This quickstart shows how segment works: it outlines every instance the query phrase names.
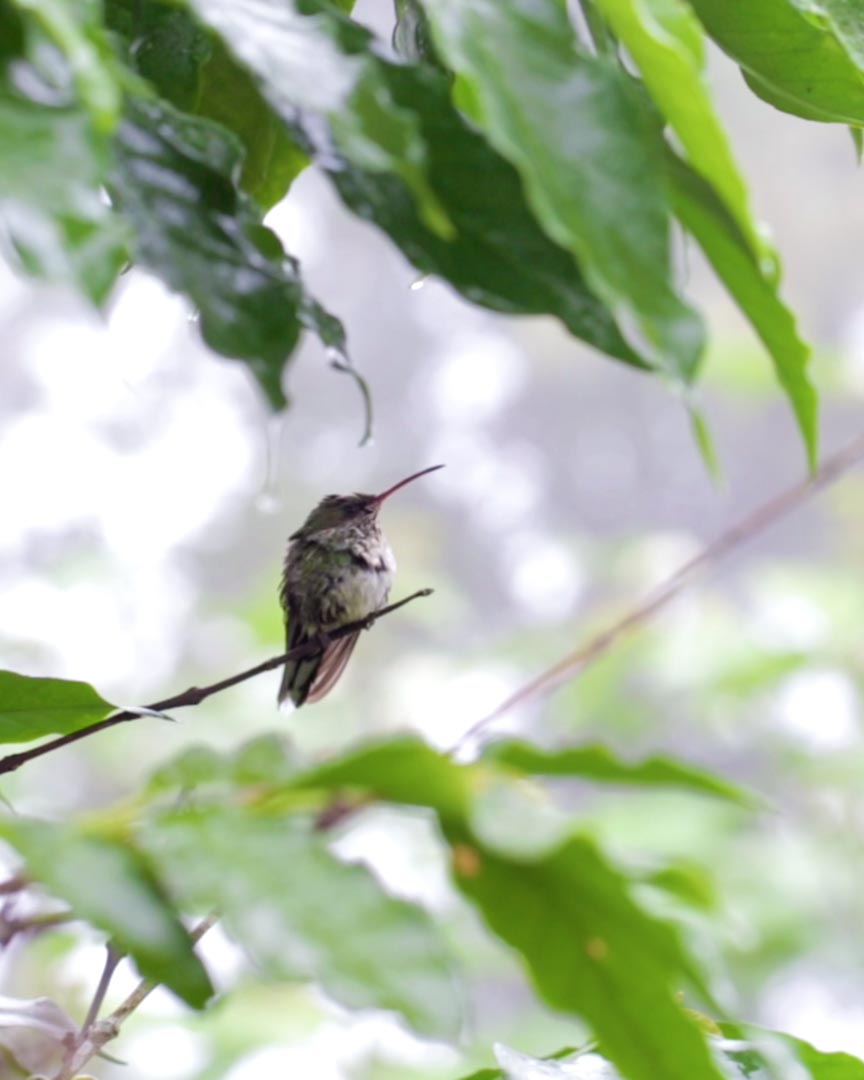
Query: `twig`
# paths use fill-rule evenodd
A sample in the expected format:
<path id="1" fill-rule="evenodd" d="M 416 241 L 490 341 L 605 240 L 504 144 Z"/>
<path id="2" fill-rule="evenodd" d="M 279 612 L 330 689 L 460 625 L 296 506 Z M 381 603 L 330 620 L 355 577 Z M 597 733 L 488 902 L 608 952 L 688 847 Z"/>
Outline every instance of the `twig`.
<path id="1" fill-rule="evenodd" d="M 322 641 L 312 639 L 278 656 L 272 658 L 244 671 L 204 687 L 191 687 L 185 691 L 140 709 L 125 709 L 83 729 L 61 736 L 39 746 L 0 758 L 0 774 L 13 772 L 32 760 L 118 724 L 139 718 L 143 711 L 161 712 L 182 707 L 198 705 L 208 698 L 268 671 L 282 666 L 289 660 L 299 659 L 316 654 L 322 650 Z M 363 619 L 353 621 L 327 633 L 327 640 L 334 641 L 359 631 L 369 629 L 381 618 L 394 612 L 414 600 L 432 595 L 433 589 L 425 588 L 379 610 Z"/>
<path id="2" fill-rule="evenodd" d="M 864 458 L 864 435 L 860 435 L 845 447 L 825 460 L 821 466 L 811 477 L 764 502 L 712 542 L 648 595 L 645 600 L 586 643 L 567 655 L 512 694 L 493 711 L 476 722 L 457 740 L 452 752 L 460 750 L 472 739 L 516 706 L 550 692 L 578 675 L 605 654 L 624 637 L 644 625 L 690 585 L 706 569 L 795 509 L 807 502 L 812 496 L 832 483 Z"/>
<path id="3" fill-rule="evenodd" d="M 82 1033 L 85 1037 L 97 1020 L 116 969 L 123 957 L 122 953 L 116 950 L 109 941 L 106 947 L 106 956 L 102 974 L 91 1002 L 82 1027 Z"/>
<path id="4" fill-rule="evenodd" d="M 143 978 L 120 1006 L 102 1021 L 90 1016 L 93 1011 L 92 1003 L 80 1037 L 71 1049 L 66 1061 L 53 1080 L 71 1080 L 95 1056 L 101 1053 L 103 1047 L 118 1036 L 122 1025 L 160 983 Z M 205 918 L 191 931 L 190 936 L 193 942 L 198 942 L 219 919 L 215 913 Z M 104 982 L 103 998 L 114 969 L 108 961 L 96 995 Z M 122 958 L 115 953 L 114 967 Z M 99 1000 L 96 1009 L 97 1014 L 101 1004 Z"/>

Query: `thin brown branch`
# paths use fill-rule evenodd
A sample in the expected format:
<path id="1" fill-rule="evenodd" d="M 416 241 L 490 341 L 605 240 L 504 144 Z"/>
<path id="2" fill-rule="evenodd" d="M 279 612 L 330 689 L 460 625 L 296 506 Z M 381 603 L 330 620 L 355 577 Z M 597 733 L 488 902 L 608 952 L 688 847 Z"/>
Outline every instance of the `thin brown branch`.
<path id="1" fill-rule="evenodd" d="M 831 484 L 864 459 L 864 435 L 860 435 L 836 453 L 825 459 L 821 466 L 811 477 L 767 500 L 708 545 L 650 593 L 646 598 L 614 623 L 522 686 L 490 713 L 473 724 L 459 739 L 453 748 L 454 753 L 515 707 L 547 694 L 576 677 L 603 656 L 623 638 L 643 626 L 689 586 L 708 568 L 794 510 L 805 504 L 811 497 Z"/>
<path id="2" fill-rule="evenodd" d="M 102 1021 L 90 1016 L 94 1011 L 92 1005 L 80 1036 L 71 1047 L 64 1064 L 53 1080 L 71 1080 L 95 1056 L 101 1053 L 103 1047 L 119 1035 L 122 1024 L 128 1019 L 159 984 L 151 980 L 143 979 L 120 1005 Z M 217 914 L 211 914 L 200 922 L 191 932 L 190 936 L 193 942 L 198 942 L 218 920 Z M 114 953 L 113 964 L 110 953 L 97 994 L 102 988 L 102 1000 L 120 956 Z M 101 1007 L 101 998 L 95 1011 Z"/>
<path id="3" fill-rule="evenodd" d="M 116 713 L 97 723 L 66 735 L 60 736 L 39 746 L 0 758 L 0 775 L 15 771 L 30 761 L 121 723 L 137 719 L 149 712 L 163 712 L 177 708 L 198 705 L 208 698 L 268 671 L 283 666 L 287 661 L 311 656 L 321 651 L 325 642 L 318 639 L 311 640 L 242 672 L 204 687 L 194 687 L 141 709 L 127 709 Z M 379 610 L 362 620 L 355 620 L 327 633 L 327 641 L 334 641 L 359 631 L 369 629 L 379 620 L 417 599 L 432 595 L 433 589 L 425 588 Z"/>

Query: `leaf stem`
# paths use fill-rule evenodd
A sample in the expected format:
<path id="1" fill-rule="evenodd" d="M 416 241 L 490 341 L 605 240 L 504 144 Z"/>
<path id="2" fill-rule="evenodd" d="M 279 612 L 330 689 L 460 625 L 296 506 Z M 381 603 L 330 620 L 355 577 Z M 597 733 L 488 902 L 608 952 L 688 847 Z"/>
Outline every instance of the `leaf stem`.
<path id="1" fill-rule="evenodd" d="M 124 1001 L 104 1021 L 98 1021 L 97 1017 L 115 969 L 122 956 L 109 945 L 109 953 L 103 973 L 79 1039 L 71 1049 L 66 1061 L 52 1080 L 71 1080 L 95 1056 L 101 1053 L 103 1047 L 118 1036 L 122 1025 L 159 984 L 143 978 Z M 198 942 L 218 920 L 218 915 L 211 913 L 191 931 L 190 936 L 193 942 Z"/>

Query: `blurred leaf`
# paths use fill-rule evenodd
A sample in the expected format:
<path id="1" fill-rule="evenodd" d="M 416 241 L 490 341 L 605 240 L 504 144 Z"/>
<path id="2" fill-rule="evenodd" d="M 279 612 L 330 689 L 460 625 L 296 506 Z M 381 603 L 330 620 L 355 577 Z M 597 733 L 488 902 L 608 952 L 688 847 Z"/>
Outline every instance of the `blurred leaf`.
<path id="1" fill-rule="evenodd" d="M 726 0 L 691 0 L 692 5 L 707 31 L 721 47 L 741 65 L 748 83 L 753 91 L 779 109 L 813 120 L 859 124 L 864 122 L 864 32 L 859 5 L 839 0 L 761 0 L 757 3 L 730 3 Z"/>
<path id="2" fill-rule="evenodd" d="M 100 187 L 106 176 L 108 155 L 105 140 L 94 132 L 87 115 L 73 107 L 50 107 L 8 94 L 0 83 L 0 210 L 0 244 L 8 236 L 10 252 L 28 272 L 53 282 L 72 283 L 95 303 L 102 303 L 108 296 L 124 258 L 124 232 L 100 196 Z"/>
<path id="3" fill-rule="evenodd" d="M 849 129 L 852 140 L 857 162 L 860 166 L 862 162 L 862 157 L 864 157 L 864 130 L 860 127 L 850 125 Z"/>
<path id="4" fill-rule="evenodd" d="M 454 875 L 460 890 L 474 903 L 493 932 L 521 954 L 540 997 L 553 1008 L 579 1015 L 589 1022 L 604 1051 L 630 1080 L 721 1080 L 721 1075 L 698 1028 L 685 1016 L 674 997 L 684 984 L 701 982 L 674 929 L 642 912 L 630 897 L 626 881 L 604 859 L 589 839 L 575 836 L 541 860 L 522 861 L 503 857 L 477 845 L 471 861 L 454 848 Z"/>
<path id="5" fill-rule="evenodd" d="M 276 204 L 286 193 L 292 181 L 308 165 L 308 158 L 293 140 L 284 124 L 264 99 L 247 71 L 238 66 L 221 43 L 217 41 L 209 58 L 201 69 L 200 86 L 193 112 L 224 125 L 242 141 L 245 150 L 240 185 L 264 211 Z"/>
<path id="6" fill-rule="evenodd" d="M 178 812 L 165 815 L 146 825 L 144 842 L 184 903 L 215 908 L 223 914 L 227 928 L 269 975 L 279 978 L 311 978 L 319 981 L 331 995 L 349 1007 L 391 1009 L 400 1012 L 417 1031 L 437 1037 L 454 1038 L 460 1028 L 461 1010 L 452 964 L 433 923 L 419 907 L 389 897 L 366 868 L 342 863 L 329 853 L 320 837 L 285 817 L 270 817 L 235 808 L 215 807 L 203 812 Z"/>
<path id="7" fill-rule="evenodd" d="M 403 736 L 361 748 L 331 763 L 327 763 L 302 773 L 291 782 L 295 788 L 323 788 L 327 790 L 358 789 L 389 801 L 434 808 L 444 819 L 463 820 L 468 812 L 471 789 L 470 768 L 458 765 L 414 736 Z"/>
<path id="8" fill-rule="evenodd" d="M 122 39 L 129 52 L 129 60 L 139 75 L 151 83 L 161 96 L 179 109 L 192 112 L 198 93 L 200 70 L 213 46 L 207 33 L 187 10 L 168 0 L 105 0 L 105 18 L 107 26 Z"/>
<path id="9" fill-rule="evenodd" d="M 356 166 L 374 171 L 390 172 L 400 177 L 413 194 L 425 224 L 445 239 L 452 234 L 452 225 L 425 176 L 425 148 L 418 131 L 416 116 L 395 104 L 387 84 L 380 76 L 380 66 L 362 50 L 366 35 L 350 38 L 351 23 L 323 0 L 189 0 L 203 21 L 217 31 L 236 57 L 254 73 L 271 104 L 292 122 L 298 109 L 313 111 L 329 119 L 336 145 Z"/>
<path id="10" fill-rule="evenodd" d="M 822 1052 L 803 1040 L 794 1038 L 788 1035 L 752 1027 L 742 1028 L 734 1024 L 724 1023 L 719 1025 L 724 1037 L 735 1042 L 722 1044 L 724 1056 L 735 1064 L 741 1076 L 757 1080 L 774 1080 L 776 1062 L 768 1059 L 765 1049 L 760 1048 L 764 1039 L 767 1048 L 773 1044 L 786 1051 L 807 1070 L 807 1075 L 814 1080 L 864 1080 L 864 1062 L 845 1053 Z"/>
<path id="11" fill-rule="evenodd" d="M 721 777 L 671 758 L 651 757 L 639 762 L 627 762 L 616 756 L 609 747 L 602 745 L 572 747 L 559 750 L 546 750 L 522 740 L 502 740 L 489 743 L 483 751 L 482 761 L 532 775 L 577 777 L 604 783 L 682 788 L 699 793 L 721 798 L 751 808 L 755 803 L 754 796 Z"/>
<path id="12" fill-rule="evenodd" d="M 177 756 L 160 766 L 151 775 L 149 784 L 150 790 L 192 789 L 209 783 L 260 784 L 279 785 L 290 781 L 298 770 L 288 737 L 275 734 L 266 734 L 253 738 L 230 753 L 223 753 L 206 744 L 192 745 L 181 751 Z"/>
<path id="13" fill-rule="evenodd" d="M 517 167 L 523 179 L 529 201 L 548 234 L 576 257 L 592 290 L 613 310 L 630 343 L 645 353 L 655 367 L 683 381 L 694 376 L 703 349 L 703 331 L 698 315 L 681 301 L 672 284 L 669 242 L 669 209 L 660 172 L 661 140 L 651 115 L 633 81 L 612 61 L 582 52 L 564 6 L 556 0 L 478 0 L 470 5 L 457 0 L 436 0 L 425 5 L 440 50 L 461 79 L 470 84 L 477 107 L 472 117 L 497 149 Z"/>
<path id="14" fill-rule="evenodd" d="M 501 1065 L 502 1070 L 488 1069 L 473 1074 L 463 1080 L 569 1080 L 620 1080 L 621 1074 L 598 1053 L 575 1054 L 571 1051 L 563 1051 L 551 1057 L 540 1059 L 521 1053 L 499 1044 L 495 1048 L 495 1055 Z M 774 1033 L 763 1033 L 773 1040 L 789 1048 L 812 1080 L 864 1080 L 864 1063 L 846 1054 L 819 1052 L 805 1042 Z M 769 1064 L 759 1051 L 747 1042 L 740 1029 L 733 1025 L 722 1025 L 724 1032 L 728 1032 L 730 1041 L 711 1040 L 722 1052 L 723 1058 L 735 1071 L 728 1076 L 738 1076 L 752 1080 L 775 1080 L 780 1075 L 776 1070 L 776 1062 Z"/>
<path id="15" fill-rule="evenodd" d="M 68 734 L 79 730 L 106 717 L 115 707 L 103 699 L 94 688 L 84 682 L 27 676 L 12 672 L 0 671 L 0 743 L 26 742 L 51 734 Z"/>
<path id="16" fill-rule="evenodd" d="M 183 790 L 192 789 L 205 784 L 223 781 L 230 777 L 230 764 L 224 755 L 208 745 L 199 744 L 187 747 L 176 756 L 158 767 L 151 775 L 148 786 L 151 791 L 171 790 L 177 788 Z"/>
<path id="17" fill-rule="evenodd" d="M 771 356 L 776 375 L 792 406 L 805 446 L 808 461 L 812 469 L 816 465 L 818 436 L 817 396 L 807 375 L 811 349 L 799 336 L 794 317 L 779 295 L 772 273 L 766 274 L 761 264 L 754 257 L 746 239 L 710 186 L 671 152 L 667 158 L 667 169 L 674 208 L 683 225 L 694 235 L 715 271 L 750 322 Z"/>
<path id="18" fill-rule="evenodd" d="M 595 1054 L 581 1054 L 572 1048 L 568 1048 L 548 1057 L 540 1059 L 521 1053 L 501 1044 L 495 1044 L 494 1055 L 503 1069 L 486 1069 L 472 1074 L 462 1080 L 614 1080 L 619 1075 L 610 1064 Z"/>
<path id="19" fill-rule="evenodd" d="M 281 385 L 282 368 L 297 343 L 304 309 L 308 305 L 296 264 L 286 256 L 275 234 L 261 224 L 260 216 L 233 185 L 240 165 L 239 147 L 225 130 L 205 120 L 183 115 L 156 101 L 142 100 L 132 102 L 117 136 L 117 165 L 114 186 L 121 211 L 137 230 L 137 253 L 141 263 L 162 277 L 168 285 L 188 296 L 200 310 L 202 336 L 217 352 L 246 361 L 275 408 L 286 404 Z"/>
<path id="20" fill-rule="evenodd" d="M 119 119 L 122 97 L 121 87 L 118 82 L 119 70 L 104 35 L 102 23 L 102 4 L 96 0 L 11 0 L 18 9 L 35 20 L 47 36 L 61 51 L 73 77 L 80 101 L 89 111 L 98 130 L 105 132 L 112 130 Z"/>
<path id="21" fill-rule="evenodd" d="M 717 894 L 711 877 L 702 867 L 690 862 L 678 861 L 644 874 L 640 880 L 645 884 L 660 889 L 691 907 L 705 912 L 717 910 Z"/>
<path id="22" fill-rule="evenodd" d="M 701 27 L 684 0 L 598 0 L 598 4 L 618 37 L 634 59 L 653 98 L 676 133 L 693 168 L 711 184 L 735 221 L 756 257 L 773 257 L 752 218 L 746 186 L 735 162 L 724 129 L 714 109 L 705 75 L 705 48 Z"/>
<path id="23" fill-rule="evenodd" d="M 687 409 L 690 422 L 691 431 L 697 449 L 711 481 L 718 485 L 722 483 L 723 478 L 722 467 L 708 421 L 703 412 L 692 399 L 687 401 Z"/>
<path id="24" fill-rule="evenodd" d="M 294 177 L 304 168 L 308 161 L 291 138 L 285 126 L 262 97 L 247 71 L 235 62 L 220 40 L 203 27 L 187 9 L 159 0 L 109 0 L 106 16 L 110 26 L 125 42 L 135 69 L 178 109 L 210 119 L 229 129 L 242 142 L 245 153 L 239 185 L 266 211 L 284 195 Z"/>
<path id="25" fill-rule="evenodd" d="M 396 23 L 393 35 L 393 45 L 397 52 L 407 60 L 417 62 L 427 62 L 440 67 L 440 62 L 434 44 L 428 22 L 420 0 L 395 0 Z"/>
<path id="26" fill-rule="evenodd" d="M 205 971 L 194 950 L 193 943 L 161 891 L 147 860 L 133 847 L 103 838 L 83 835 L 70 826 L 21 818 L 0 820 L 0 835 L 15 847 L 25 861 L 27 873 L 47 887 L 55 895 L 69 903 L 75 915 L 107 933 L 121 951 L 130 953 L 142 975 L 167 986 L 192 1007 L 202 1008 L 213 992 Z"/>

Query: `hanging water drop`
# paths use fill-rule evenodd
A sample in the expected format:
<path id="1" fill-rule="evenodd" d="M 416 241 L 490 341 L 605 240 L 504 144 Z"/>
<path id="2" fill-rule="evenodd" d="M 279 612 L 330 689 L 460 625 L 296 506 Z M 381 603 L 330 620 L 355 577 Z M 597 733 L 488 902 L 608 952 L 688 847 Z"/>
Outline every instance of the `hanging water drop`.
<path id="1" fill-rule="evenodd" d="M 430 275 L 425 274 L 412 281 L 409 287 L 411 291 L 418 291 L 422 289 L 428 280 Z"/>

